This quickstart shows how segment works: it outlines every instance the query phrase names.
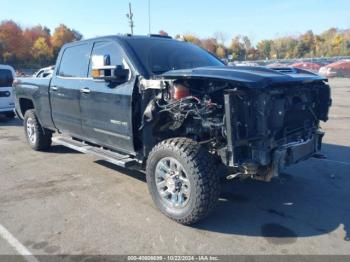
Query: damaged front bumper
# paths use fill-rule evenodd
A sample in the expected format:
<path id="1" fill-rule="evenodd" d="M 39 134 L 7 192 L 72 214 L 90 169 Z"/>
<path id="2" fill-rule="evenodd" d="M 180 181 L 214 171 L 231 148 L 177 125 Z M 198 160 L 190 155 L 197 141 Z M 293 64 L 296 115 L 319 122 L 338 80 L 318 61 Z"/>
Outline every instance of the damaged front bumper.
<path id="1" fill-rule="evenodd" d="M 264 166 L 253 160 L 249 159 L 239 163 L 234 163 L 233 154 L 227 151 L 227 148 L 225 148 L 227 158 L 221 158 L 226 160 L 226 165 L 231 169 L 233 169 L 233 173 L 228 176 L 229 179 L 237 177 L 247 178 L 251 178 L 268 182 L 273 178 L 278 176 L 286 167 L 308 159 L 319 153 L 321 149 L 324 132 L 318 131 L 310 138 L 305 140 L 301 140 L 282 145 L 279 147 L 269 152 L 265 152 L 268 156 L 263 159 L 269 158 L 269 164 Z"/>
<path id="2" fill-rule="evenodd" d="M 268 173 L 266 177 L 268 181 L 274 177 L 278 177 L 279 173 L 288 166 L 310 158 L 321 150 L 323 135 L 324 137 L 324 132 L 318 130 L 311 138 L 304 141 L 303 140 L 287 144 L 280 147 L 273 152 L 271 168 Z"/>
<path id="3" fill-rule="evenodd" d="M 307 159 L 319 152 L 321 148 L 324 133 L 318 129 L 318 121 L 313 122 L 307 118 L 304 119 L 302 114 L 308 110 L 307 104 L 302 108 L 306 111 L 300 111 L 298 115 L 291 109 L 286 109 L 286 101 L 282 99 L 275 99 L 267 93 L 252 97 L 243 92 L 235 90 L 229 90 L 225 95 L 225 105 L 226 133 L 227 146 L 222 150 L 219 153 L 223 162 L 233 172 L 242 177 L 248 177 L 269 182 L 273 177 L 277 177 L 283 168 Z M 291 132 L 285 126 L 291 123 L 296 125 Z M 297 119 L 301 114 L 301 120 Z"/>

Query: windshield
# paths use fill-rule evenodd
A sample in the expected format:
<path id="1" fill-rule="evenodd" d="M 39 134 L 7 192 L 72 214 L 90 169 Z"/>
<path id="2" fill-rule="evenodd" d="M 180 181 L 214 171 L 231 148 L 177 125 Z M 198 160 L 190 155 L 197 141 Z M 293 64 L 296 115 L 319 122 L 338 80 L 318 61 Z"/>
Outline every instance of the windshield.
<path id="1" fill-rule="evenodd" d="M 152 38 L 148 39 L 130 39 L 128 42 L 135 53 L 139 60 L 145 67 L 149 74 L 161 74 L 170 70 L 185 69 L 189 69 L 198 67 L 213 66 L 224 66 L 224 64 L 217 58 L 201 48 L 190 43 L 165 39 L 157 39 Z"/>

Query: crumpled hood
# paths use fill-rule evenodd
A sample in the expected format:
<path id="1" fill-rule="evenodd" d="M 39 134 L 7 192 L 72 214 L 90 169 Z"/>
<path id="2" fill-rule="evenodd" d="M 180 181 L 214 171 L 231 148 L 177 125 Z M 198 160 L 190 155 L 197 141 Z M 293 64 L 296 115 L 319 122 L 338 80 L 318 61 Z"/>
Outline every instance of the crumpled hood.
<path id="1" fill-rule="evenodd" d="M 263 67 L 241 67 L 220 66 L 216 67 L 203 67 L 191 69 L 175 70 L 169 71 L 161 75 L 155 77 L 155 78 L 168 79 L 202 79 L 225 80 L 237 82 L 251 88 L 265 88 L 269 86 L 277 85 L 285 83 L 293 84 L 294 83 L 304 83 L 318 81 L 326 81 L 327 79 L 318 75 L 305 70 L 294 68 L 281 68 L 271 69 Z"/>

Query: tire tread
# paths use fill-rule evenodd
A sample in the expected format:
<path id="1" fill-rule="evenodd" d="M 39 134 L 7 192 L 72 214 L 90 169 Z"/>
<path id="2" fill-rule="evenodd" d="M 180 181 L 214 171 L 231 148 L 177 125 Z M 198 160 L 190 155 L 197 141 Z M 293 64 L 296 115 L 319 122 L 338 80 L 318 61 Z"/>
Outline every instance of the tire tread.
<path id="1" fill-rule="evenodd" d="M 194 207 L 190 215 L 183 218 L 174 218 L 162 209 L 161 210 L 165 215 L 182 224 L 188 225 L 193 224 L 206 217 L 215 206 L 220 194 L 220 180 L 217 174 L 217 163 L 215 159 L 206 149 L 196 142 L 187 138 L 171 138 L 160 143 L 154 147 L 149 156 L 147 167 L 147 176 L 152 175 L 148 169 L 149 164 L 157 153 L 158 152 L 164 150 L 169 150 L 180 155 L 186 162 L 190 170 L 188 171 L 195 175 L 193 175 L 195 186 L 198 189 L 193 201 L 195 201 Z"/>
<path id="2" fill-rule="evenodd" d="M 24 126 L 26 137 L 28 141 L 28 142 L 32 148 L 33 149 L 37 151 L 42 151 L 46 150 L 51 146 L 52 142 L 52 133 L 51 131 L 44 128 L 43 128 L 39 122 L 34 109 L 30 109 L 25 112 L 24 120 Z M 34 123 L 37 134 L 36 144 L 31 144 L 29 141 L 26 131 L 26 121 L 28 118 L 32 118 Z"/>

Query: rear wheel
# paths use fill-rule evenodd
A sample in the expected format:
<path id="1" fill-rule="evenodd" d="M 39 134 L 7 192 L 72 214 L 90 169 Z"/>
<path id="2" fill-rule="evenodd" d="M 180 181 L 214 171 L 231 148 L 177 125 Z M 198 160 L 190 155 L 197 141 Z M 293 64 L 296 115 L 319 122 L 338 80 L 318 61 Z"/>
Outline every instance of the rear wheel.
<path id="1" fill-rule="evenodd" d="M 214 157 L 209 154 L 207 150 L 194 141 L 186 138 L 175 138 L 161 142 L 150 153 L 147 165 L 147 179 L 149 190 L 156 205 L 166 216 L 182 224 L 193 224 L 206 217 L 213 208 L 220 194 L 219 184 L 219 177 L 217 173 L 218 167 Z"/>
<path id="2" fill-rule="evenodd" d="M 52 132 L 42 127 L 39 122 L 35 113 L 35 110 L 29 110 L 25 112 L 24 120 L 24 124 L 25 134 L 28 142 L 32 149 L 39 151 L 48 149 L 51 146 L 52 140 L 51 141 L 52 136 Z"/>

